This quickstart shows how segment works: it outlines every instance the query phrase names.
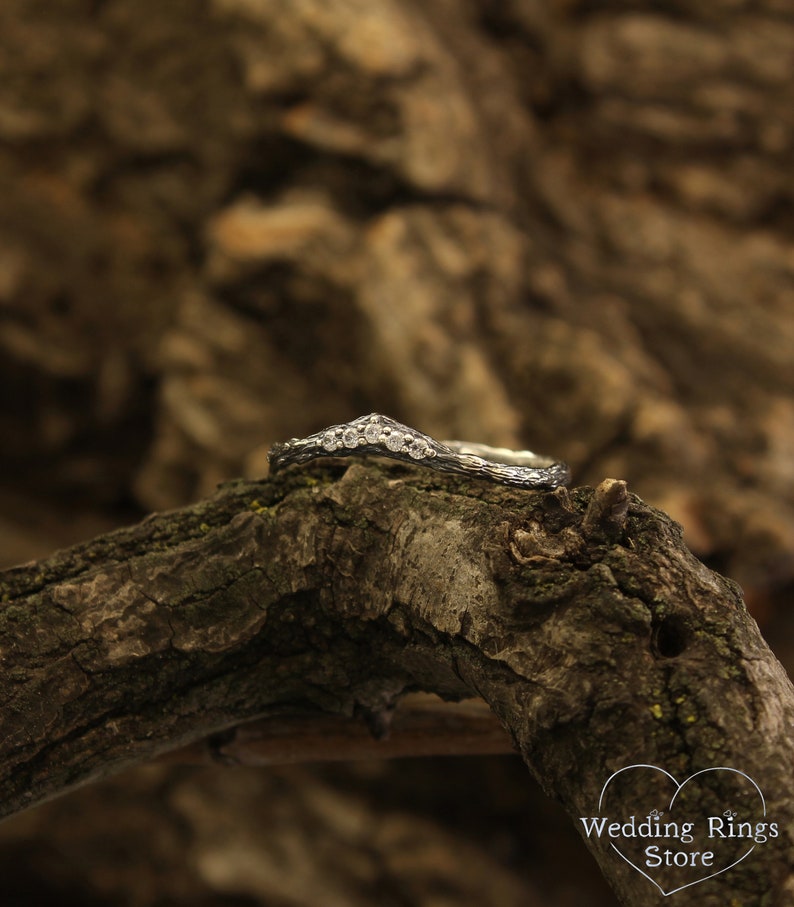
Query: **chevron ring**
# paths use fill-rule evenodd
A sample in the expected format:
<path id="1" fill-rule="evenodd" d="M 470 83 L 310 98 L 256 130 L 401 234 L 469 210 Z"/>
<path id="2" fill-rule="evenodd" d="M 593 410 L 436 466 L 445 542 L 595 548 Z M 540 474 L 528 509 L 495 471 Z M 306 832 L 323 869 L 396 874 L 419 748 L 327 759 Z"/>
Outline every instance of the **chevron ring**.
<path id="1" fill-rule="evenodd" d="M 420 465 L 439 471 L 484 479 L 507 485 L 531 489 L 546 489 L 566 485 L 570 480 L 570 470 L 565 463 L 524 450 L 520 451 L 461 441 L 437 441 L 388 417 L 376 413 L 357 418 L 348 423 L 335 425 L 302 439 L 295 438 L 273 445 L 268 454 L 271 475 L 290 465 L 303 464 L 319 457 L 343 457 L 357 455 L 377 455 Z"/>

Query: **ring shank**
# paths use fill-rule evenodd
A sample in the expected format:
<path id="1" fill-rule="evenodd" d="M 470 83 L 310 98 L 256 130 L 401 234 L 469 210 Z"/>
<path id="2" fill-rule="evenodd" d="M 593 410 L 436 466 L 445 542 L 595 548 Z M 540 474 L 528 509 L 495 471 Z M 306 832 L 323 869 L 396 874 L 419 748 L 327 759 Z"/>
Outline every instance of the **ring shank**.
<path id="1" fill-rule="evenodd" d="M 491 446 L 474 442 L 451 440 L 443 440 L 442 444 L 459 454 L 475 456 L 502 464 L 532 468 L 548 468 L 559 462 L 548 456 L 543 456 L 527 450 L 517 450 Z"/>

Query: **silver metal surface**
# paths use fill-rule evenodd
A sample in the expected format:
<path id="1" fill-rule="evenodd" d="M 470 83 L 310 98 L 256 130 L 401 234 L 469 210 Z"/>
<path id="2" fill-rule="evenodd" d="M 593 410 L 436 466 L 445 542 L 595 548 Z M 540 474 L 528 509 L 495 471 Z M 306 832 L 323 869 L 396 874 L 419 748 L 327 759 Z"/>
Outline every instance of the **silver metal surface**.
<path id="1" fill-rule="evenodd" d="M 462 441 L 439 441 L 380 414 L 373 413 L 344 424 L 335 425 L 302 439 L 295 438 L 273 445 L 268 455 L 271 474 L 288 466 L 305 463 L 320 457 L 343 457 L 355 455 L 376 455 L 424 466 L 439 471 L 464 475 L 522 488 L 541 489 L 566 485 L 570 480 L 570 471 L 566 464 L 528 451 L 518 451 Z"/>

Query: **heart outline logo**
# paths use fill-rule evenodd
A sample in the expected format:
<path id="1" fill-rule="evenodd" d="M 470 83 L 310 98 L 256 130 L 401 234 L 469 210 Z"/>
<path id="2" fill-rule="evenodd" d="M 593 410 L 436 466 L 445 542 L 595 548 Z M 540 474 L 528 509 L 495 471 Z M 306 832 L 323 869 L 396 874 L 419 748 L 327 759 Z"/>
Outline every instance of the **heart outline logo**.
<path id="1" fill-rule="evenodd" d="M 718 766 L 699 770 L 686 778 L 683 782 L 679 783 L 673 775 L 660 767 L 650 764 L 633 764 L 622 768 L 613 773 L 607 780 L 602 788 L 598 804 L 599 814 L 601 811 L 605 793 L 610 783 L 623 772 L 638 768 L 655 770 L 662 773 L 675 785 L 676 789 L 667 808 L 671 811 L 676 799 L 683 788 L 696 777 L 710 772 L 721 771 L 728 771 L 741 776 L 751 783 L 757 792 L 761 802 L 764 819 L 766 815 L 766 804 L 764 796 L 756 782 L 748 775 L 740 770 L 725 766 Z M 749 856 L 756 846 L 756 842 L 740 857 L 727 866 L 706 876 L 694 880 L 669 891 L 665 891 L 659 883 L 624 854 L 614 843 L 610 842 L 612 849 L 633 868 L 650 881 L 661 893 L 665 897 L 719 875 L 736 866 Z"/>

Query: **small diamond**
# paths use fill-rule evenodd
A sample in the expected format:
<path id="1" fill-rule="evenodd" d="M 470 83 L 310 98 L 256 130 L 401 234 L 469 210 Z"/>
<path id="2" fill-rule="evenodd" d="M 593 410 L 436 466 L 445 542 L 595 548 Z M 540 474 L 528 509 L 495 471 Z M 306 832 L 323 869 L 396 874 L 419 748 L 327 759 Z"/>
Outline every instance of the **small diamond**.
<path id="1" fill-rule="evenodd" d="M 401 451 L 403 447 L 403 437 L 401 433 L 397 432 L 392 432 L 386 437 L 385 444 L 386 447 L 393 452 Z"/>
<path id="2" fill-rule="evenodd" d="M 344 430 L 342 437 L 342 441 L 345 447 L 349 447 L 352 448 L 357 446 L 359 437 L 356 429 L 352 427 L 349 427 Z"/>
<path id="3" fill-rule="evenodd" d="M 322 444 L 323 449 L 329 452 L 335 451 L 340 445 L 333 431 L 328 431 L 323 435 Z"/>
<path id="4" fill-rule="evenodd" d="M 421 459 L 427 456 L 429 449 L 421 439 L 415 439 L 408 445 L 408 452 L 411 457 L 415 459 Z"/>
<path id="5" fill-rule="evenodd" d="M 375 444 L 379 442 L 381 431 L 381 425 L 376 421 L 368 423 L 364 431 L 364 437 L 367 443 L 371 444 Z"/>

